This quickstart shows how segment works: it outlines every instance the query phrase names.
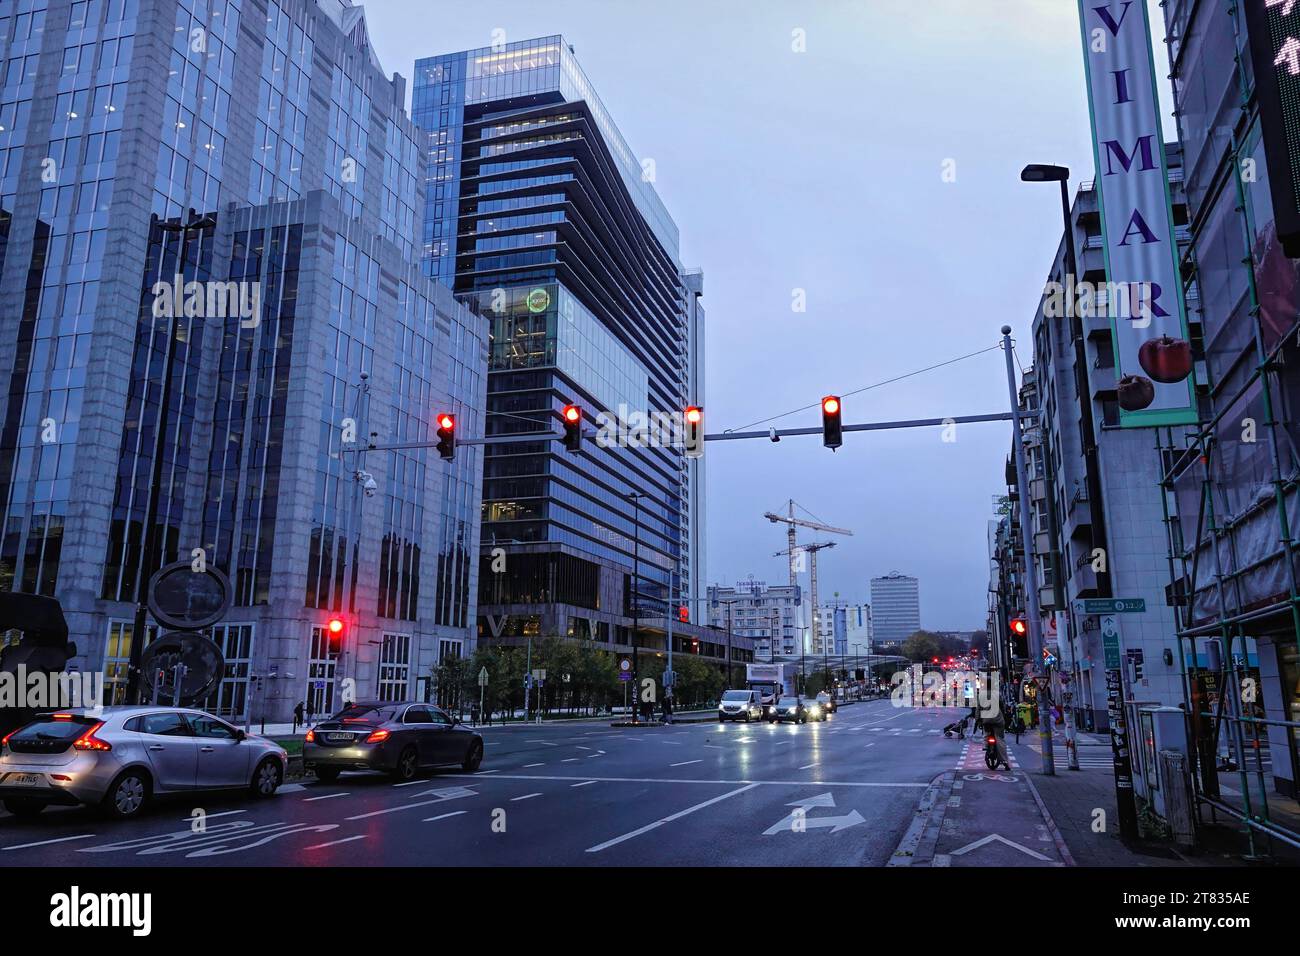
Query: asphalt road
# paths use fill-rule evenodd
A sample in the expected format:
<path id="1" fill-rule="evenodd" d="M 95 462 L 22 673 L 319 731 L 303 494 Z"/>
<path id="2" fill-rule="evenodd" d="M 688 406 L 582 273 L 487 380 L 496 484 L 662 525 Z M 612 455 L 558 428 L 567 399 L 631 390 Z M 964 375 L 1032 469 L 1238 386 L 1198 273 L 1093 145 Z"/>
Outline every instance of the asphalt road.
<path id="1" fill-rule="evenodd" d="M 798 725 L 700 724 L 617 730 L 599 722 L 487 729 L 485 761 L 477 774 L 442 771 L 399 786 L 379 775 L 346 774 L 333 784 L 290 783 L 273 799 L 260 802 L 244 795 L 200 795 L 157 803 L 140 819 L 123 823 L 106 820 L 88 809 L 53 809 L 30 821 L 0 813 L 0 866 L 387 865 L 884 865 L 898 845 L 928 784 L 957 760 L 963 743 L 943 738 L 940 729 L 956 712 L 892 707 L 887 699 L 845 706 L 827 722 Z M 205 814 L 206 832 L 195 832 L 194 812 Z"/>

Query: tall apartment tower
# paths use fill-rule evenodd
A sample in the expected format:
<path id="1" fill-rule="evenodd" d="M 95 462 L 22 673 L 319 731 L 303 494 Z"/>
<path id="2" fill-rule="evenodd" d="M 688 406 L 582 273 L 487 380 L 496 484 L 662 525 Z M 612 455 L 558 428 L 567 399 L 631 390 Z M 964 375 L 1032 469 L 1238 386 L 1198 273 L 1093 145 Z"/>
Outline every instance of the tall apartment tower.
<path id="1" fill-rule="evenodd" d="M 361 453 L 344 445 L 427 441 L 437 409 L 455 409 L 465 430 L 479 427 L 486 342 L 478 321 L 420 272 L 417 223 L 424 206 L 418 133 L 404 112 L 405 80 L 386 76 L 370 44 L 363 12 L 345 0 L 0 0 L 0 223 L 0 456 L 0 588 L 55 595 L 65 608 L 83 669 L 104 671 L 118 695 L 127 680 L 136 601 L 155 566 L 200 557 L 230 578 L 234 606 L 210 634 L 226 655 L 226 674 L 207 706 L 233 718 L 284 720 L 300 699 L 319 713 L 336 705 L 348 677 L 359 694 L 395 698 L 424 692 L 439 657 L 468 650 L 475 621 L 478 453 L 464 448 L 451 466 L 426 449 Z M 332 652 L 321 628 L 336 615 L 346 623 L 340 655 Z M 167 306 L 181 290 L 199 292 L 173 319 Z M 214 290 L 230 290 L 240 305 L 211 308 Z M 155 562 L 144 568 L 145 531 L 156 535 Z M 154 489 L 159 522 L 145 528 Z"/>
<path id="2" fill-rule="evenodd" d="M 918 579 L 893 570 L 889 575 L 871 579 L 871 605 L 875 647 L 882 651 L 895 649 L 909 636 L 920 628 L 919 597 Z"/>
<path id="3" fill-rule="evenodd" d="M 535 635 L 583 638 L 626 650 L 639 628 L 638 646 L 662 650 L 670 605 L 675 613 L 703 570 L 702 555 L 692 552 L 700 511 L 691 496 L 693 462 L 676 442 L 616 435 L 600 427 L 611 417 L 679 415 L 686 403 L 702 404 L 702 350 L 692 336 L 702 328 L 702 274 L 684 273 L 678 258 L 678 230 L 655 192 L 652 177 L 630 149 L 562 36 L 553 36 L 417 60 L 413 117 L 427 133 L 422 242 L 427 270 L 481 316 L 490 336 L 486 435 L 518 440 L 487 446 L 483 498 L 480 634 L 486 639 L 517 643 Z M 587 437 L 576 453 L 549 437 L 559 432 L 559 412 L 569 402 L 582 407 Z"/>

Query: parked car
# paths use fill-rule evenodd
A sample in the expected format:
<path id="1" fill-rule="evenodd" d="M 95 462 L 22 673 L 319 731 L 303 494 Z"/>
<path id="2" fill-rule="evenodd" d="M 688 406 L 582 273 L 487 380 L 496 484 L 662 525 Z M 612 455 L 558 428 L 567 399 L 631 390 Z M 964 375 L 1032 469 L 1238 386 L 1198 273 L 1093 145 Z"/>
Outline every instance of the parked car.
<path id="1" fill-rule="evenodd" d="M 828 714 L 833 714 L 837 712 L 838 704 L 834 696 L 827 692 L 823 692 L 817 693 L 816 700 Z"/>
<path id="2" fill-rule="evenodd" d="M 724 722 L 728 720 L 743 720 L 747 722 L 763 719 L 763 708 L 761 696 L 759 691 L 738 689 L 724 691 L 718 709 L 718 722 Z"/>
<path id="3" fill-rule="evenodd" d="M 155 797 L 206 790 L 246 788 L 258 797 L 272 797 L 284 779 L 287 763 L 286 750 L 267 738 L 251 735 L 206 712 L 184 708 L 152 706 L 122 706 L 92 711 L 81 709 L 42 714 L 0 739 L 0 798 L 6 810 L 18 816 L 36 815 L 49 805 L 99 805 L 111 818 L 135 817 Z"/>
<path id="4" fill-rule="evenodd" d="M 410 781 L 422 770 L 457 764 L 466 772 L 478 770 L 484 751 L 482 736 L 436 706 L 419 702 L 359 702 L 351 705 L 307 732 L 303 747 L 304 766 L 324 782 L 334 781 L 343 770 L 384 771 L 399 781 Z"/>
<path id="5" fill-rule="evenodd" d="M 779 723 L 789 720 L 799 723 L 805 723 L 808 718 L 808 710 L 802 698 L 795 696 L 784 696 L 777 699 L 773 720 Z"/>

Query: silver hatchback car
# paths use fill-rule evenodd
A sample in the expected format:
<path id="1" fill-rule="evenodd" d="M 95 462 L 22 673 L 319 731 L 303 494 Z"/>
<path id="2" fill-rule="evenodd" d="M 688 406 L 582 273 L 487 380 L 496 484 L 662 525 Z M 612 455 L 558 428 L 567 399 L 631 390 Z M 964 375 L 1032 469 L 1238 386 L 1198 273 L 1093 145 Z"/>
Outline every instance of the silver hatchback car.
<path id="1" fill-rule="evenodd" d="M 153 797 L 206 790 L 245 788 L 260 798 L 273 796 L 283 780 L 287 766 L 287 752 L 271 740 L 250 734 L 200 710 L 160 706 L 105 707 L 98 711 L 74 710 L 43 714 L 0 740 L 0 800 L 7 811 L 19 816 L 35 815 L 49 805 L 89 805 L 102 807 L 109 816 L 123 818 L 135 817 Z"/>

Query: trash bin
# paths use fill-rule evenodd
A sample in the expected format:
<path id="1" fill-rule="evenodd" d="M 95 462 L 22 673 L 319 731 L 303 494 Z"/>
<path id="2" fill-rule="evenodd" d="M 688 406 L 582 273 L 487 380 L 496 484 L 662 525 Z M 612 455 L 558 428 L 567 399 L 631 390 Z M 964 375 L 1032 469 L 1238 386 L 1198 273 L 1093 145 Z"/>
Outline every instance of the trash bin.
<path id="1" fill-rule="evenodd" d="M 1021 722 L 1027 729 L 1034 726 L 1033 715 L 1033 705 L 1028 703 L 1022 703 L 1017 706 L 1018 716 Z"/>

